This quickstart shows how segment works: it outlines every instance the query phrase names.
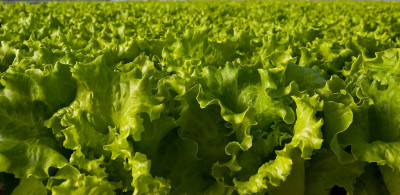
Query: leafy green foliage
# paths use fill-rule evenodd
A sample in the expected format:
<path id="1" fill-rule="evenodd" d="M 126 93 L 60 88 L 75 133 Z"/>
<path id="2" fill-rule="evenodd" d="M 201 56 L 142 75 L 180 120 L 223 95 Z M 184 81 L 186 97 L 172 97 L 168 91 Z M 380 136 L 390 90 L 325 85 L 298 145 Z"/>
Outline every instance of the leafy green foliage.
<path id="1" fill-rule="evenodd" d="M 349 194 L 399 194 L 400 162 L 400 19 L 400 3 L 356 2 L 148 2 L 112 3 L 83 2 L 85 3 L 10 4 L 0 5 L 0 193 L 15 194 L 259 194 L 283 195 L 292 194 L 330 194 L 332 190 L 343 189 Z"/>

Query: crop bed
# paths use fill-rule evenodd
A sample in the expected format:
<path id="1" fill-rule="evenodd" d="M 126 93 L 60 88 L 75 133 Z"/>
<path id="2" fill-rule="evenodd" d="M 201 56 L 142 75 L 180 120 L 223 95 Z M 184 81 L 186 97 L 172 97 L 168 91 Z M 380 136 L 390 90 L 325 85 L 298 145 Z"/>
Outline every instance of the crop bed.
<path id="1" fill-rule="evenodd" d="M 207 2 L 51 3 L 34 5 L 21 3 L 0 5 L 0 194 L 66 195 L 111 194 L 200 194 L 219 195 L 230 194 L 307 195 L 340 194 L 371 195 L 400 194 L 400 4 L 376 2 L 242 2 Z"/>

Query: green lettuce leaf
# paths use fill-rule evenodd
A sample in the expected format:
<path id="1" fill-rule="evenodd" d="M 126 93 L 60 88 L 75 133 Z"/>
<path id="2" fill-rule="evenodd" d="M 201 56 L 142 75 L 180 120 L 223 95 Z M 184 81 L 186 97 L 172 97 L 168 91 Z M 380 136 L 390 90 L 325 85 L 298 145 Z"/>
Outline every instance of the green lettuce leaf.
<path id="1" fill-rule="evenodd" d="M 278 186 L 290 176 L 293 166 L 293 158 L 295 159 L 299 157 L 292 157 L 298 148 L 302 152 L 298 153 L 303 159 L 309 159 L 312 154 L 313 150 L 320 149 L 322 145 L 322 138 L 321 127 L 323 123 L 323 119 L 317 120 L 315 115 L 317 110 L 321 110 L 322 108 L 323 102 L 318 101 L 319 97 L 316 95 L 311 97 L 306 96 L 301 97 L 303 98 L 293 97 L 297 105 L 296 112 L 297 119 L 294 125 L 293 136 L 290 142 L 285 145 L 284 149 L 276 151 L 276 158 L 262 165 L 258 170 L 256 174 L 251 176 L 248 181 L 239 181 L 234 178 L 235 187 L 240 194 L 244 194 L 265 192 L 265 191 Z M 296 172 L 300 169 L 296 167 Z"/>
<path id="2" fill-rule="evenodd" d="M 114 189 L 115 187 L 108 182 L 100 179 L 94 176 L 86 176 L 85 174 L 81 174 L 77 169 L 71 166 L 66 166 L 59 170 L 56 175 L 50 178 L 48 183 L 48 187 L 50 187 L 52 194 L 68 194 L 72 193 L 77 194 L 115 194 Z M 54 181 L 61 182 L 59 185 L 52 186 L 54 183 Z"/>
<path id="3" fill-rule="evenodd" d="M 335 155 L 331 153 L 325 150 L 313 156 L 309 166 L 306 170 L 306 189 L 305 194 L 330 194 L 333 187 L 336 186 L 344 188 L 348 194 L 353 194 L 355 189 L 354 184 L 356 183 L 356 179 L 364 172 L 364 167 L 366 163 L 358 161 L 353 163 L 344 164 L 340 163 Z"/>
<path id="4" fill-rule="evenodd" d="M 31 178 L 22 178 L 19 184 L 13 191 L 11 194 L 13 195 L 24 194 L 41 195 L 45 195 L 47 194 L 47 190 L 41 181 L 33 177 L 29 177 Z"/>

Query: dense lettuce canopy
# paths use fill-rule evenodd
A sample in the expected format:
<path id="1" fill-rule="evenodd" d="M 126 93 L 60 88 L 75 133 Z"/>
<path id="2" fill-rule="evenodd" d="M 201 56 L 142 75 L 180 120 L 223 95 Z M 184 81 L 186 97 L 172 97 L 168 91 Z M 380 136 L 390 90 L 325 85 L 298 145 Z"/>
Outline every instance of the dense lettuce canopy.
<path id="1" fill-rule="evenodd" d="M 108 3 L 104 2 L 25 4 L 0 4 L 0 194 L 79 194 L 85 195 L 110 194 L 222 194 L 319 195 L 344 192 L 355 195 L 400 193 L 400 13 L 400 3 L 354 2 L 240 2 L 150 2 Z"/>

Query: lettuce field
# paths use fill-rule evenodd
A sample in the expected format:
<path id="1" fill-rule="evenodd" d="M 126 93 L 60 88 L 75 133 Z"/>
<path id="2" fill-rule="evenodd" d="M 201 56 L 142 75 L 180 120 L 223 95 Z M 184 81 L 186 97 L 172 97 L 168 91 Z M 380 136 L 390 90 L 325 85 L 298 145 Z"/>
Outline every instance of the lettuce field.
<path id="1" fill-rule="evenodd" d="M 212 195 L 238 194 L 301 195 L 347 194 L 352 195 L 399 195 L 400 189 L 400 3 L 386 2 L 259 2 L 255 1 L 215 2 L 86 2 L 80 3 L 0 4 L 0 194 L 33 195 L 165 194 Z"/>

